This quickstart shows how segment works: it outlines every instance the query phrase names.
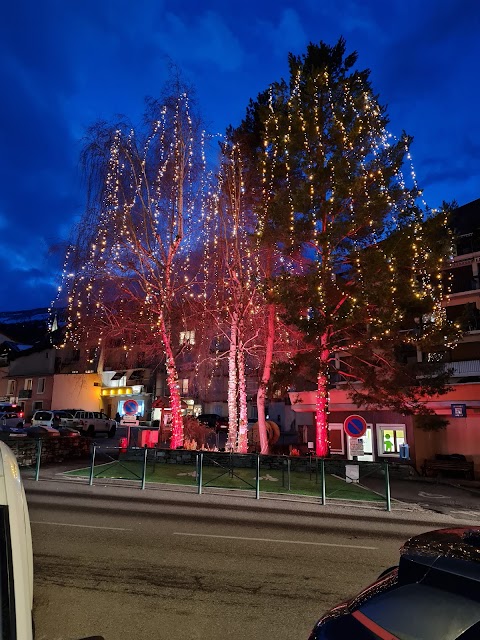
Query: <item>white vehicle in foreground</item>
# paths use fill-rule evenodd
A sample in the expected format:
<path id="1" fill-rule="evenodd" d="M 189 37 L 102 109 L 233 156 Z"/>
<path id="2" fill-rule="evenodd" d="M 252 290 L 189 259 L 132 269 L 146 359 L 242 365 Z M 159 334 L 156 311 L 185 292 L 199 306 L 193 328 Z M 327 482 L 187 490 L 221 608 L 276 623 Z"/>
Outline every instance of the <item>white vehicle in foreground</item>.
<path id="1" fill-rule="evenodd" d="M 33 639 L 32 626 L 33 588 L 33 555 L 30 523 L 27 504 L 18 466 L 15 456 L 7 445 L 0 441 L 0 582 L 2 611 L 1 622 L 1 637 L 7 639 L 29 640 Z"/>
<path id="2" fill-rule="evenodd" d="M 33 640 L 33 552 L 30 522 L 27 503 L 17 461 L 12 451 L 4 442 L 0 441 L 0 598 L 1 602 L 0 617 L 0 637 L 4 640 Z M 103 640 L 100 635 L 82 640 Z"/>

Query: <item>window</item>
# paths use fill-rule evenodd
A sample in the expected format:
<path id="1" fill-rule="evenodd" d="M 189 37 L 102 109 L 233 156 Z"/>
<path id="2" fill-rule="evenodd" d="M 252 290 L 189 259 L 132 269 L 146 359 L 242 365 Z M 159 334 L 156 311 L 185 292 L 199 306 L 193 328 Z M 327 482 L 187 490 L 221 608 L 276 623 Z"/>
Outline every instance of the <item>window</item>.
<path id="1" fill-rule="evenodd" d="M 45 378 L 43 377 L 41 378 L 39 378 L 37 384 L 37 393 L 42 394 L 40 393 L 44 393 L 45 389 Z"/>
<path id="2" fill-rule="evenodd" d="M 189 391 L 189 379 L 187 378 L 181 380 L 181 391 L 182 395 L 188 395 Z"/>
<path id="3" fill-rule="evenodd" d="M 8 381 L 7 390 L 7 395 L 15 395 L 16 385 L 16 380 L 10 380 Z"/>
<path id="4" fill-rule="evenodd" d="M 343 424 L 341 423 L 333 423 L 328 425 L 329 438 L 330 442 L 330 453 L 338 455 L 344 455 L 345 453 L 344 435 Z"/>
<path id="5" fill-rule="evenodd" d="M 195 343 L 195 332 L 196 331 L 193 330 L 189 331 L 184 331 L 180 332 L 180 337 L 179 341 L 181 345 L 194 345 Z"/>
<path id="6" fill-rule="evenodd" d="M 137 369 L 130 372 L 127 382 L 130 384 L 136 382 L 142 382 L 144 377 L 144 369 Z"/>
<path id="7" fill-rule="evenodd" d="M 400 445 L 405 444 L 405 425 L 377 424 L 377 434 L 378 456 L 384 456 L 399 457 Z"/>
<path id="8" fill-rule="evenodd" d="M 25 379 L 24 388 L 25 390 L 29 390 L 31 391 L 33 387 L 33 379 Z"/>
<path id="9" fill-rule="evenodd" d="M 119 380 L 126 376 L 126 371 L 124 370 L 120 371 L 116 371 L 112 377 L 111 379 L 112 381 Z"/>
<path id="10" fill-rule="evenodd" d="M 37 401 L 33 402 L 33 411 L 41 410 L 43 407 L 43 401 Z"/>

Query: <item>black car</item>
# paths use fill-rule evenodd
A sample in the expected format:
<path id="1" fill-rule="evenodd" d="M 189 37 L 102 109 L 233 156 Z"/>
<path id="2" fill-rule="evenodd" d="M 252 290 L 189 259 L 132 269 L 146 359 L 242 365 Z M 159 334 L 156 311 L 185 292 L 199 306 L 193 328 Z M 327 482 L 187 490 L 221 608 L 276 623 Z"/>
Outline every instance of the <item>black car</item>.
<path id="1" fill-rule="evenodd" d="M 198 420 L 209 427 L 217 430 L 224 429 L 228 429 L 228 417 L 223 417 L 217 414 L 209 414 L 201 414 L 197 416 Z"/>
<path id="2" fill-rule="evenodd" d="M 318 621 L 310 636 L 310 640 L 343 640 L 347 638 L 358 640 L 480 640 L 480 527 L 435 530 L 412 538 L 401 547 L 399 565 L 384 572 L 377 581 L 353 598 L 333 608 Z"/>

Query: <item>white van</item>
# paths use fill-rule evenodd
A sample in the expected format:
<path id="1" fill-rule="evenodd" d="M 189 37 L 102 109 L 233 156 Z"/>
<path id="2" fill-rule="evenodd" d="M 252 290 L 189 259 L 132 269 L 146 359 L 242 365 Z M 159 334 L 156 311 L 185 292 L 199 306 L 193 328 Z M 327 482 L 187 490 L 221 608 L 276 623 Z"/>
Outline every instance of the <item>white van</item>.
<path id="1" fill-rule="evenodd" d="M 27 503 L 17 461 L 12 451 L 4 442 L 0 440 L 0 638 L 7 640 L 33 640 L 33 552 L 30 522 Z M 82 640 L 105 640 L 100 635 Z"/>
<path id="2" fill-rule="evenodd" d="M 17 461 L 13 453 L 5 443 L 0 441 L 0 593 L 2 612 L 0 622 L 2 638 L 28 640 L 33 639 L 32 624 L 33 590 L 33 555 L 30 523 L 26 499 Z"/>

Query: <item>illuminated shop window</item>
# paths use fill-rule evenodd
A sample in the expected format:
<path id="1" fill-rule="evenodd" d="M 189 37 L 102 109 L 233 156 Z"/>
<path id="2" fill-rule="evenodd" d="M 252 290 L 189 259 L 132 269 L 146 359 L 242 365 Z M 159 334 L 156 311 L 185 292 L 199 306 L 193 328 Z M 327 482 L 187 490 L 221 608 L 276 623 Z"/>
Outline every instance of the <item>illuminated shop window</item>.
<path id="1" fill-rule="evenodd" d="M 379 456 L 386 456 L 399 457 L 400 450 L 400 446 L 405 443 L 405 425 L 381 424 L 377 424 L 377 436 L 378 452 Z"/>

